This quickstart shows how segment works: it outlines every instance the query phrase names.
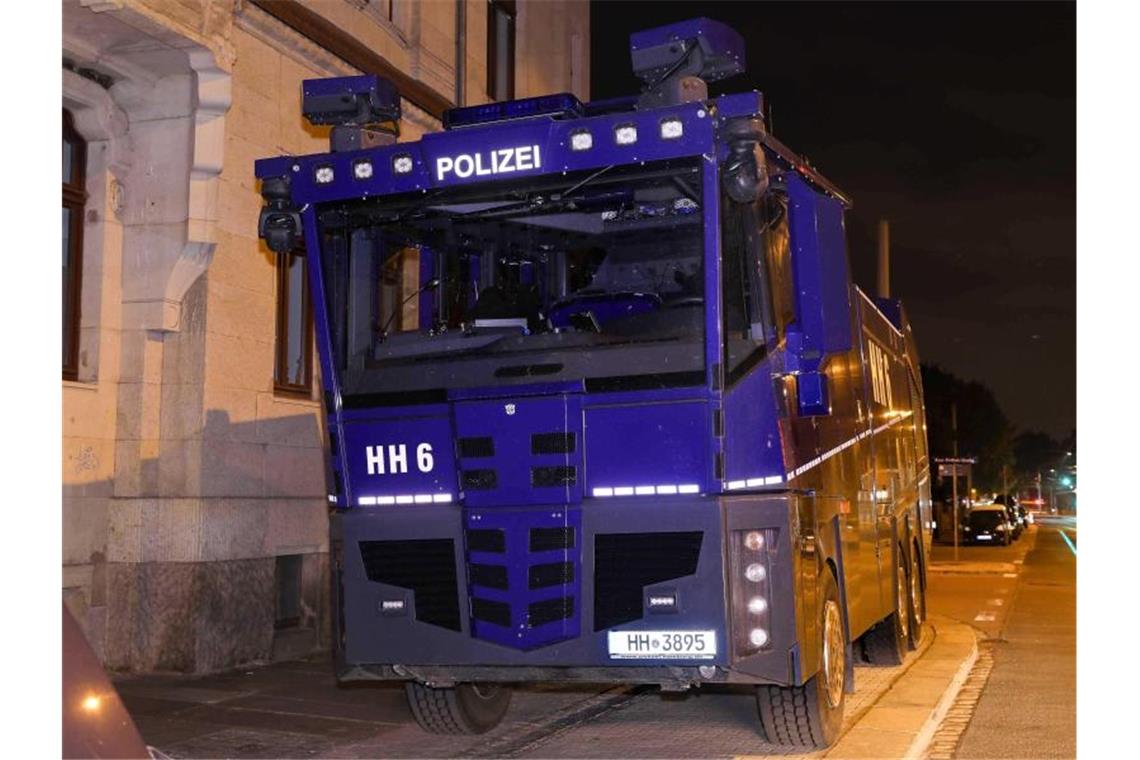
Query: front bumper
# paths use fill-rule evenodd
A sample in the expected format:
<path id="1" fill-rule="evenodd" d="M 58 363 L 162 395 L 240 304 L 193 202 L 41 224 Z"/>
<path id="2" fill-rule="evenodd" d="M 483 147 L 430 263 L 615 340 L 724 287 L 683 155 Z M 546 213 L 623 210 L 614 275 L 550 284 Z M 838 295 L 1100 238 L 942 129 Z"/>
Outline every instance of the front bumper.
<path id="1" fill-rule="evenodd" d="M 337 670 L 340 680 L 411 679 L 440 684 L 462 681 L 569 681 L 686 684 L 702 681 L 798 683 L 798 643 L 787 495 L 771 494 L 720 499 L 705 497 L 593 499 L 577 507 L 490 508 L 475 510 L 452 504 L 336 512 L 332 521 Z M 771 643 L 760 653 L 738 658 L 731 649 L 733 621 L 728 606 L 726 530 L 743 526 L 773 530 L 772 556 L 784 560 L 770 564 Z M 667 659 L 611 659 L 607 643 L 609 631 L 715 631 L 716 655 Z M 482 588 L 486 546 L 472 544 L 472 530 L 489 525 L 504 526 L 502 589 Z M 573 548 L 538 554 L 523 544 L 532 526 L 541 528 L 552 521 L 574 529 Z M 527 585 L 535 565 L 554 558 L 573 566 L 573 582 L 545 591 Z M 535 598 L 548 607 L 555 598 L 566 606 L 564 618 L 528 626 L 527 610 L 534 610 Z M 376 543 L 403 552 L 401 561 L 377 570 Z M 700 551 L 688 569 L 676 557 L 684 550 L 677 537 L 690 537 Z M 673 596 L 676 609 L 650 608 L 650 597 Z M 614 541 L 630 541 L 639 550 L 614 557 Z M 411 574 L 407 569 L 431 555 L 431 564 Z M 488 602 L 503 618 L 488 623 Z M 413 586 L 429 576 L 433 585 Z M 646 551 L 645 546 L 661 546 L 660 552 Z M 665 578 L 686 568 L 693 572 Z"/>

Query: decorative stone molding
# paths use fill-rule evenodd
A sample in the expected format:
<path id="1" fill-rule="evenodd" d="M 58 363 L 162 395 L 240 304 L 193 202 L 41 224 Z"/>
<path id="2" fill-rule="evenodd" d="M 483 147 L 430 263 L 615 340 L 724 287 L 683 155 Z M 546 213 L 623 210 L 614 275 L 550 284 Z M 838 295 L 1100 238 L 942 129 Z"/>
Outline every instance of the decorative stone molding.
<path id="1" fill-rule="evenodd" d="M 212 52 L 204 48 L 189 50 L 190 65 L 195 74 L 196 92 L 194 111 L 193 156 L 189 178 L 189 193 L 186 240 L 167 280 L 163 297 L 162 324 L 157 329 L 169 331 L 178 330 L 181 318 L 181 303 L 187 290 L 208 269 L 217 241 L 216 229 L 218 218 L 218 175 L 222 172 L 224 152 L 224 116 L 231 104 L 231 76 L 218 67 Z"/>
<path id="2" fill-rule="evenodd" d="M 303 66 L 314 69 L 318 74 L 329 77 L 359 74 L 360 72 L 326 50 L 250 3 L 240 1 L 235 13 L 235 26 L 247 32 L 276 51 L 287 56 Z"/>
<path id="3" fill-rule="evenodd" d="M 72 111 L 76 129 L 88 142 L 108 141 L 110 150 L 109 169 L 118 177 L 124 176 L 131 164 L 131 156 L 127 117 L 108 92 L 98 84 L 71 71 L 62 69 L 62 105 Z"/>

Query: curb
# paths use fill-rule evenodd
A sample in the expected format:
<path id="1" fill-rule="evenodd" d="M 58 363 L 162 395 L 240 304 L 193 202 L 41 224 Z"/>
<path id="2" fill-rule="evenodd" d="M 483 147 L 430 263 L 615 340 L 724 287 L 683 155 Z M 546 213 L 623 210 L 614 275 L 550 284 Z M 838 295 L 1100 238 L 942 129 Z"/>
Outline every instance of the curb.
<path id="1" fill-rule="evenodd" d="M 977 636 L 973 628 L 941 616 L 932 616 L 928 624 L 933 628 L 934 641 L 925 651 L 859 718 L 824 756 L 828 758 L 900 758 L 916 760 L 925 753 L 937 729 L 955 700 L 978 656 Z"/>
<path id="2" fill-rule="evenodd" d="M 976 638 L 967 658 L 963 662 L 935 708 L 919 732 L 903 757 L 903 760 L 919 760 L 926 752 L 937 730 L 951 708 L 974 666 L 978 658 L 978 650 Z"/>

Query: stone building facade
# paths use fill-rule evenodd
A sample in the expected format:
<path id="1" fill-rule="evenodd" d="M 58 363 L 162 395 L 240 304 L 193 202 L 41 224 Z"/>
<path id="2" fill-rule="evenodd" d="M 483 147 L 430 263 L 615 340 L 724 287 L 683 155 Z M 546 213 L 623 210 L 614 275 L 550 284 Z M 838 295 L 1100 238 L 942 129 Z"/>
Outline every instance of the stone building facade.
<path id="1" fill-rule="evenodd" d="M 587 99 L 589 12 L 587 0 L 63 0 L 63 107 L 74 134 L 70 160 L 65 127 L 65 162 L 78 186 L 64 193 L 65 337 L 63 396 L 63 600 L 108 668 L 115 670 L 209 672 L 328 646 L 327 509 L 318 369 L 311 351 L 302 352 L 311 388 L 284 392 L 274 375 L 282 342 L 292 323 L 281 317 L 282 265 L 256 237 L 260 199 L 252 168 L 256 157 L 327 150 L 327 133 L 308 126 L 299 115 L 301 79 L 366 72 L 395 76 L 404 98 L 401 140 L 438 128 L 441 111 L 456 103 L 475 104 L 512 89 L 515 98 L 567 90 Z M 68 331 L 67 282 L 74 290 L 72 334 Z"/>

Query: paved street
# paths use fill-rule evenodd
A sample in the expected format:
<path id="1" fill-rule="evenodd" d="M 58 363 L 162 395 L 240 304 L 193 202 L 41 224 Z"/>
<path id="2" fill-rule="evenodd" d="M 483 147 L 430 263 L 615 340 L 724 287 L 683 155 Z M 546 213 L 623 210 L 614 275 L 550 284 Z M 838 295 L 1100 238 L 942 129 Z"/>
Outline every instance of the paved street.
<path id="1" fill-rule="evenodd" d="M 982 632 L 979 681 L 980 693 L 967 723 L 959 729 L 946 731 L 956 746 L 944 755 L 933 751 L 931 757 L 982 758 L 1063 758 L 1076 756 L 1076 560 L 1077 522 L 1074 517 L 1043 518 L 1035 531 L 1009 547 L 963 547 L 960 558 L 965 562 L 985 561 L 1011 562 L 1021 571 L 1016 579 L 1004 577 L 1007 573 L 955 574 L 953 563 L 939 561 L 953 557 L 951 547 L 938 547 L 934 556 L 936 565 L 946 569 L 931 581 L 931 606 L 944 614 L 972 624 Z"/>
<path id="2" fill-rule="evenodd" d="M 400 688 L 393 685 L 336 687 L 328 662 L 317 658 L 202 678 L 154 677 L 124 679 L 118 685 L 146 740 L 174 757 L 721 757 L 781 755 L 780 749 L 766 744 L 758 727 L 754 698 L 745 691 L 704 689 L 683 695 L 665 695 L 649 688 L 529 687 L 517 692 L 507 721 L 493 732 L 477 737 L 441 737 L 424 734 L 413 723 Z M 1071 757 L 1075 755 L 1075 519 L 1047 520 L 1009 547 L 962 547 L 955 562 L 952 547 L 936 547 L 932 558 L 928 600 L 934 630 L 924 647 L 958 621 L 957 629 L 978 634 L 977 661 L 929 746 L 927 757 Z M 901 756 L 913 735 L 890 736 L 895 710 L 928 717 L 941 693 L 922 695 L 932 679 L 908 675 L 926 652 L 924 648 L 900 668 L 857 668 L 857 693 L 848 697 L 847 727 L 882 726 L 897 746 L 888 750 L 875 735 L 853 730 L 843 748 L 847 756 Z M 941 670 L 957 670 L 962 656 Z"/>

